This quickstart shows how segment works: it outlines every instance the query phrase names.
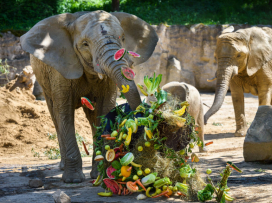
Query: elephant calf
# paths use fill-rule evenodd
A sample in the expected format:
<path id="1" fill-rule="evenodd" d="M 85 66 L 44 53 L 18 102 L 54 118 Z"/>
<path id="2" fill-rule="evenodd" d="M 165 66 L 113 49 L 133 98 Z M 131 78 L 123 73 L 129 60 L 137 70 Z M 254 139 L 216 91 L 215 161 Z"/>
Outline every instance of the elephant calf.
<path id="1" fill-rule="evenodd" d="M 198 126 L 198 135 L 201 141 L 204 143 L 204 119 L 203 104 L 198 90 L 193 86 L 183 82 L 171 82 L 166 84 L 161 88 L 173 96 L 179 97 L 178 98 L 182 101 L 188 101 L 189 103 L 188 111 L 191 116 L 195 118 L 196 126 Z M 150 103 L 150 101 L 154 101 L 156 99 L 153 95 L 153 97 L 148 97 L 147 99 L 147 103 Z M 201 148 L 200 146 L 199 151 L 203 152 L 207 151 L 206 147 Z"/>

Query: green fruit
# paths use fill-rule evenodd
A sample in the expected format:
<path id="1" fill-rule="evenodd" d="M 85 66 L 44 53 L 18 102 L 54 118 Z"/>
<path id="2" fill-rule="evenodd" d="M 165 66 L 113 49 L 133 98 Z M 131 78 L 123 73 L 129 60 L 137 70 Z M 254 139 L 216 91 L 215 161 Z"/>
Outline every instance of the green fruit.
<path id="1" fill-rule="evenodd" d="M 165 184 L 163 187 L 163 191 L 167 190 L 167 186 Z"/>
<path id="2" fill-rule="evenodd" d="M 212 172 L 212 170 L 211 169 L 207 169 L 206 172 L 207 174 L 211 174 Z"/>
<path id="3" fill-rule="evenodd" d="M 202 141 L 201 140 L 198 144 L 199 147 L 202 147 L 203 145 Z"/>
<path id="4" fill-rule="evenodd" d="M 122 139 L 126 139 L 127 135 L 128 134 L 123 134 L 122 137 Z"/>
<path id="5" fill-rule="evenodd" d="M 134 179 L 135 181 L 139 179 L 140 178 L 136 175 L 134 175 L 133 177 L 133 181 Z"/>
<path id="6" fill-rule="evenodd" d="M 160 194 L 162 192 L 161 189 L 156 189 L 156 194 Z"/>
<path id="7" fill-rule="evenodd" d="M 194 144 L 192 143 L 189 144 L 190 148 L 194 148 Z"/>
<path id="8" fill-rule="evenodd" d="M 143 151 L 143 147 L 142 146 L 138 146 L 138 151 Z"/>
<path id="9" fill-rule="evenodd" d="M 111 133 L 111 137 L 116 137 L 118 134 L 118 132 L 116 131 L 114 131 Z"/>
<path id="10" fill-rule="evenodd" d="M 177 192 L 178 190 L 177 186 L 173 187 L 173 192 Z"/>
<path id="11" fill-rule="evenodd" d="M 181 154 L 179 155 L 184 155 L 185 154 L 185 150 L 183 149 L 182 150 L 181 149 L 179 153 Z"/>
<path id="12" fill-rule="evenodd" d="M 169 186 L 169 188 L 168 186 L 169 190 L 173 191 L 171 190 L 173 190 L 173 186 Z"/>
<path id="13" fill-rule="evenodd" d="M 140 170 L 138 170 L 137 173 L 138 176 L 140 176 L 144 173 Z"/>
<path id="14" fill-rule="evenodd" d="M 110 150 L 110 146 L 108 145 L 106 145 L 105 148 L 105 150 Z"/>
<path id="15" fill-rule="evenodd" d="M 152 171 L 148 168 L 147 168 L 143 171 L 147 174 L 148 174 Z"/>
<path id="16" fill-rule="evenodd" d="M 96 151 L 96 155 L 101 155 L 103 153 L 100 151 Z"/>
<path id="17" fill-rule="evenodd" d="M 148 147 L 152 146 L 151 145 L 151 143 L 149 142 L 145 142 L 145 146 Z"/>

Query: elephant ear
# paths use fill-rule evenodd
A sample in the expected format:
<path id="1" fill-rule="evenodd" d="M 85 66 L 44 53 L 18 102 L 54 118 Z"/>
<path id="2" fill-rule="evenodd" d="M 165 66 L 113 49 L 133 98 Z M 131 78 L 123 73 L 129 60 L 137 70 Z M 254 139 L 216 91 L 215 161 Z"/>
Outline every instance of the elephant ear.
<path id="1" fill-rule="evenodd" d="M 149 59 L 149 58 L 152 54 L 156 46 L 158 41 L 158 37 L 153 27 L 141 19 L 134 15 L 122 12 L 112 12 L 111 14 L 115 16 L 119 21 L 124 31 L 125 35 L 125 47 L 128 51 L 132 51 L 137 53 L 141 55 L 141 57 L 137 58 L 131 58 L 134 63 L 134 65 L 137 65 L 143 63 Z"/>
<path id="2" fill-rule="evenodd" d="M 79 12 L 74 14 L 67 13 L 54 16 L 45 19 L 39 22 L 20 38 L 20 41 L 23 49 L 31 54 L 48 65 L 55 68 L 62 76 L 68 79 L 76 79 L 82 76 L 83 72 L 83 68 L 73 48 L 73 43 L 69 32 L 68 31 L 67 27 L 70 23 L 74 22 L 77 18 L 86 13 L 87 12 Z"/>
<path id="3" fill-rule="evenodd" d="M 258 28 L 254 27 L 255 28 L 250 28 L 252 29 L 250 34 L 249 45 L 248 44 L 249 50 L 249 55 L 247 69 L 247 73 L 250 77 L 251 76 L 256 73 L 259 69 L 263 68 L 271 59 L 272 61 L 272 44 L 271 40 L 272 32 L 270 35 L 265 32 L 262 28 Z"/>

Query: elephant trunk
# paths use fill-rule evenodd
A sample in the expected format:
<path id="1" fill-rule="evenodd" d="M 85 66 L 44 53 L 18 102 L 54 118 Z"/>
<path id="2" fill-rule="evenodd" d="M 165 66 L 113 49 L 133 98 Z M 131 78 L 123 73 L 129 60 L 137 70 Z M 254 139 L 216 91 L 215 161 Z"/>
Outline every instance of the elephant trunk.
<path id="1" fill-rule="evenodd" d="M 218 62 L 217 80 L 216 89 L 214 101 L 212 106 L 206 113 L 204 117 L 204 121 L 205 125 L 207 124 L 207 120 L 220 109 L 222 105 L 226 94 L 228 89 L 230 80 L 233 73 L 233 66 L 229 65 L 229 62 L 227 61 L 222 61 L 222 60 Z"/>
<path id="2" fill-rule="evenodd" d="M 122 90 L 122 85 L 127 86 L 128 84 L 130 88 L 128 92 L 124 94 L 132 110 L 135 110 L 137 106 L 141 104 L 141 100 L 140 95 L 137 89 L 137 87 L 134 81 L 133 80 L 131 81 L 126 79 L 122 76 L 121 69 L 123 67 L 127 67 L 129 66 L 127 61 L 123 58 L 119 61 L 115 61 L 113 56 L 120 47 L 116 44 L 116 46 L 112 46 L 114 44 L 111 44 L 111 47 L 103 54 L 100 60 L 101 61 L 104 68 L 103 71 L 107 76 L 113 80 L 118 87 L 118 88 Z"/>

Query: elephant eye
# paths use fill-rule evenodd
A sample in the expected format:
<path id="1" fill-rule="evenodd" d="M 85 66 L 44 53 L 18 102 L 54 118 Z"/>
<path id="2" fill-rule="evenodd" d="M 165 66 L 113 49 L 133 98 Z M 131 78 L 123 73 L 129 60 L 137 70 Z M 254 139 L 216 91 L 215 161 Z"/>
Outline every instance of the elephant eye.
<path id="1" fill-rule="evenodd" d="M 238 58 L 242 55 L 240 54 L 238 54 L 237 57 Z"/>
<path id="2" fill-rule="evenodd" d="M 123 34 L 122 39 L 123 43 L 125 40 L 125 36 Z"/>
<path id="3" fill-rule="evenodd" d="M 85 46 L 89 46 L 87 42 L 85 40 L 82 44 Z"/>

